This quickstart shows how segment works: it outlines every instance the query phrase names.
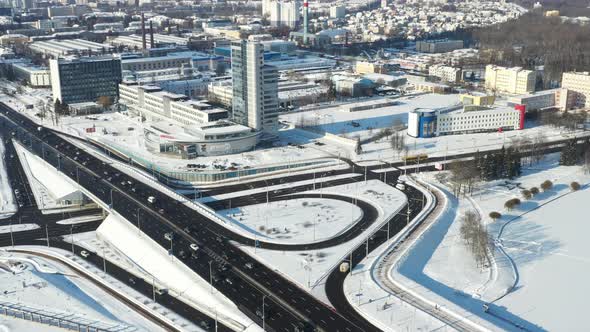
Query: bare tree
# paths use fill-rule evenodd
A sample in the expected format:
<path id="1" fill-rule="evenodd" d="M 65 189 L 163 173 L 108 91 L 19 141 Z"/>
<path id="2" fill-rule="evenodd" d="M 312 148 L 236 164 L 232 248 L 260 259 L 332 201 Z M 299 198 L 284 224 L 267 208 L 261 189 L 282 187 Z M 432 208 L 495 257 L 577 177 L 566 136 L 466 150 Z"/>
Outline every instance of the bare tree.
<path id="1" fill-rule="evenodd" d="M 490 212 L 489 217 L 494 221 L 495 221 L 500 218 L 502 217 L 501 213 L 494 211 L 492 212 Z"/>
<path id="2" fill-rule="evenodd" d="M 553 186 L 553 185 L 552 181 L 548 180 L 545 180 L 541 185 L 540 187 L 544 192 L 550 190 Z"/>
<path id="3" fill-rule="evenodd" d="M 533 195 L 532 194 L 530 190 L 526 189 L 524 190 L 522 190 L 521 193 L 524 199 L 528 200 L 532 198 Z"/>
<path id="4" fill-rule="evenodd" d="M 573 181 L 575 182 L 571 182 L 570 187 L 572 191 L 578 191 L 581 187 L 581 185 L 577 182 Z"/>
<path id="5" fill-rule="evenodd" d="M 476 261 L 477 266 L 484 267 L 489 261 L 489 253 L 492 252 L 493 244 L 484 225 L 483 224 L 479 215 L 475 211 L 467 210 L 462 217 L 462 223 L 460 229 L 460 233 L 468 248 L 470 250 Z"/>

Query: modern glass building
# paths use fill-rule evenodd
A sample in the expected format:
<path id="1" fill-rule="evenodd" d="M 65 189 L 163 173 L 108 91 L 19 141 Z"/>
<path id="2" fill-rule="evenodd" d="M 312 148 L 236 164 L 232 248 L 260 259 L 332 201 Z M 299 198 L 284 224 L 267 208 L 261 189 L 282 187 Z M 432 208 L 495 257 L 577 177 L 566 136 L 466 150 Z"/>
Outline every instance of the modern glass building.
<path id="1" fill-rule="evenodd" d="M 50 60 L 50 69 L 53 97 L 54 101 L 59 99 L 63 103 L 68 104 L 86 102 L 97 102 L 100 97 L 108 97 L 114 102 L 118 97 L 118 86 L 122 79 L 121 60 L 115 57 L 83 57 L 72 59 L 54 59 Z"/>

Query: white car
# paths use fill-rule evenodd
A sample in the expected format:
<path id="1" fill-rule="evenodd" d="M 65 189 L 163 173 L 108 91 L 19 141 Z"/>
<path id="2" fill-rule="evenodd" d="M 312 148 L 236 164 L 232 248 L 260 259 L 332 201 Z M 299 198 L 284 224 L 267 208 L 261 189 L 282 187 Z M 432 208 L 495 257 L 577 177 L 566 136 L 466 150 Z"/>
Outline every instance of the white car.
<path id="1" fill-rule="evenodd" d="M 84 250 L 80 252 L 80 253 L 82 257 L 86 258 L 90 256 L 90 253 Z"/>
<path id="2" fill-rule="evenodd" d="M 200 248 L 199 247 L 198 245 L 193 243 L 194 244 L 190 244 L 190 249 L 194 251 L 196 251 Z"/>

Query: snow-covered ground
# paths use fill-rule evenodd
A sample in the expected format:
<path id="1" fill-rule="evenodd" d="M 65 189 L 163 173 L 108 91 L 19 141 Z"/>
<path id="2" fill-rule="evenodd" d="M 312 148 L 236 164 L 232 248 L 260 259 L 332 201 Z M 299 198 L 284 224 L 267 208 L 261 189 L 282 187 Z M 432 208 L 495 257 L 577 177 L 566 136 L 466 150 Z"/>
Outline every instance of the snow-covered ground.
<path id="1" fill-rule="evenodd" d="M 0 332 L 37 332 L 41 331 L 46 332 L 62 332 L 65 331 L 61 328 L 46 325 L 41 325 L 38 323 L 30 321 L 12 317 L 0 315 Z"/>
<path id="2" fill-rule="evenodd" d="M 218 211 L 218 213 L 233 220 L 256 235 L 259 239 L 283 243 L 311 243 L 331 238 L 341 233 L 356 223 L 362 216 L 362 210 L 351 203 L 338 200 L 314 198 L 303 198 L 299 199 L 288 200 L 265 203 Z"/>
<path id="3" fill-rule="evenodd" d="M 7 173 L 5 161 L 5 148 L 4 143 L 0 138 L 0 218 L 6 218 L 13 214 L 17 211 L 17 208 L 15 200 Z"/>
<path id="4" fill-rule="evenodd" d="M 382 225 L 389 218 L 397 213 L 406 202 L 406 196 L 398 190 L 379 181 L 369 179 L 366 183 L 362 181 L 350 184 L 327 188 L 324 193 L 355 197 L 373 204 L 378 211 L 379 215 L 376 222 L 353 240 L 330 248 L 316 250 L 298 251 L 276 251 L 242 246 L 241 248 L 258 260 L 277 270 L 304 288 L 309 288 L 313 295 L 328 303 L 322 286 L 329 272 L 341 262 L 343 258 L 347 257 L 350 251 L 364 241 Z M 314 232 L 311 227 L 306 232 Z"/>
<path id="5" fill-rule="evenodd" d="M 515 323 L 529 330 L 538 331 L 549 330 L 580 331 L 590 324 L 590 319 L 584 313 L 584 305 L 590 290 L 586 281 L 590 277 L 588 245 L 583 236 L 588 230 L 584 204 L 590 197 L 590 190 L 586 188 L 578 192 L 571 192 L 568 185 L 574 180 L 584 185 L 590 182 L 590 174 L 585 174 L 581 166 L 558 166 L 559 154 L 553 154 L 539 164 L 524 168 L 522 176 L 511 181 L 496 181 L 480 185 L 471 198 L 457 200 L 449 194 L 449 206 L 438 221 L 424 236 L 419 239 L 407 257 L 391 271 L 391 277 L 441 305 L 490 329 L 517 330 Z M 466 247 L 459 234 L 461 215 L 468 210 L 478 212 L 486 224 L 491 236 L 496 239 L 498 244 L 491 266 L 484 268 L 477 267 L 473 257 Z M 549 179 L 555 184 L 553 189 L 525 201 L 520 193 L 523 188 L 539 187 L 542 182 Z M 523 201 L 519 207 L 511 211 L 504 210 L 504 202 L 516 196 Z M 503 214 L 502 218 L 494 222 L 487 216 L 493 210 Z M 491 315 L 483 312 L 482 305 L 488 302 L 493 302 L 490 306 Z M 430 181 L 435 182 L 435 173 L 423 174 Z"/>
<path id="6" fill-rule="evenodd" d="M 259 330 L 258 326 L 237 309 L 236 305 L 216 290 L 211 291 L 209 283 L 196 274 L 173 256 L 168 255 L 168 253 L 151 239 L 142 234 L 127 222 L 114 214 L 110 214 L 101 225 L 97 231 L 100 237 L 126 255 L 129 260 L 153 277 L 157 283 L 170 290 L 170 292 L 176 294 L 184 300 L 196 306 L 199 310 L 212 316 L 218 315 L 219 320 L 231 326 L 237 326 L 241 329 L 246 329 L 253 331 Z"/>
<path id="7" fill-rule="evenodd" d="M 448 94 L 425 94 L 416 96 L 409 96 L 393 99 L 383 98 L 382 102 L 393 101 L 396 105 L 367 110 L 350 112 L 339 106 L 318 110 L 285 114 L 279 117 L 280 120 L 294 125 L 302 123 L 314 124 L 319 130 L 328 132 L 335 135 L 343 135 L 350 138 L 354 137 L 358 137 L 362 140 L 369 138 L 383 128 L 391 128 L 393 124 L 403 124 L 407 123 L 407 113 L 418 108 L 428 108 L 433 109 L 449 107 L 459 103 L 458 95 Z M 373 104 L 378 101 L 375 98 L 359 103 L 359 105 L 369 104 Z M 351 123 L 356 122 L 355 126 Z"/>
<path id="8" fill-rule="evenodd" d="M 93 322 L 96 327 L 111 328 L 123 331 L 162 331 L 160 327 L 147 320 L 141 315 L 113 298 L 87 280 L 73 276 L 71 270 L 63 265 L 34 256 L 2 252 L 0 256 L 0 263 L 5 267 L 10 267 L 10 272 L 0 268 L 0 282 L 3 292 L 1 301 L 59 316 L 65 317 L 83 323 Z M 0 325 L 18 326 L 20 331 L 20 327 L 27 328 L 27 324 L 8 319 L 6 324 L 2 323 L 4 316 L 0 318 Z M 37 324 L 35 331 L 45 330 L 45 326 Z"/>
<path id="9" fill-rule="evenodd" d="M 413 219 L 405 229 L 369 253 L 346 277 L 344 283 L 344 292 L 350 304 L 354 307 L 356 311 L 376 326 L 385 331 L 423 331 L 446 330 L 447 326 L 428 313 L 419 310 L 405 299 L 394 296 L 381 279 L 381 271 L 387 271 L 393 257 L 388 258 L 384 262 L 384 258 L 389 253 L 392 247 L 400 243 L 400 239 L 404 238 L 408 231 L 423 220 L 434 207 L 434 196 L 427 195 L 427 200 L 424 210 Z"/>

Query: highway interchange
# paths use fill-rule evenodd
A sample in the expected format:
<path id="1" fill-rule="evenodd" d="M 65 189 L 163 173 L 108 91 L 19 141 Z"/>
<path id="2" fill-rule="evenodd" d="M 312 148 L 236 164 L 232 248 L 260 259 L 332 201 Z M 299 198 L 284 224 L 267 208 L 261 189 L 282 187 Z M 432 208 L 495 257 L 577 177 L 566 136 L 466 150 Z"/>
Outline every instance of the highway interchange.
<path id="1" fill-rule="evenodd" d="M 14 137 L 22 143 L 104 202 L 111 204 L 111 208 L 163 247 L 206 280 L 211 280 L 216 288 L 237 304 L 242 311 L 261 326 L 263 315 L 266 329 L 290 331 L 295 330 L 365 331 L 376 330 L 371 324 L 352 312 L 342 314 L 311 296 L 307 292 L 267 267 L 259 263 L 235 246 L 233 242 L 253 246 L 255 241 L 232 232 L 183 204 L 128 176 L 75 146 L 47 129 L 39 131 L 37 125 L 22 115 L 6 107 L 2 107 L 2 111 L 15 126 Z M 306 249 L 300 245 L 288 245 L 260 242 L 258 246 L 269 249 L 294 250 Z M 369 246 L 375 246 L 381 237 L 377 236 L 369 242 Z M 200 249 L 193 255 L 190 244 L 197 244 Z M 156 197 L 155 205 L 147 202 L 148 196 Z M 171 241 L 164 236 L 168 233 L 174 234 Z M 355 258 L 361 259 L 360 254 L 354 254 Z M 371 172 L 370 177 L 379 176 Z M 356 231 L 361 233 L 362 227 Z"/>
<path id="2" fill-rule="evenodd" d="M 376 221 L 377 213 L 372 205 L 361 200 L 354 201 L 363 211 L 363 218 L 350 229 L 333 239 L 311 244 L 282 244 L 255 240 L 235 233 L 181 202 L 129 176 L 48 129 L 39 127 L 31 120 L 1 103 L 0 110 L 3 116 L 2 131 L 4 135 L 8 134 L 77 183 L 98 200 L 110 205 L 109 209 L 119 214 L 204 279 L 210 281 L 214 287 L 235 303 L 241 311 L 268 331 L 371 331 L 378 330 L 354 310 L 345 298 L 342 285 L 346 274 L 335 269 L 329 276 L 326 283 L 326 292 L 332 306 L 326 305 L 295 284 L 268 267 L 258 262 L 235 245 L 239 244 L 277 250 L 303 250 L 325 248 L 346 242 L 357 237 Z M 208 196 L 312 179 L 326 187 L 373 179 L 387 180 L 388 184 L 395 184 L 401 171 L 376 172 L 380 166 L 365 167 L 355 165 L 349 160 L 349 169 L 295 175 L 210 189 L 202 194 Z M 353 250 L 351 257 L 353 267 L 369 252 L 400 231 L 423 207 L 424 197 L 420 191 L 408 185 L 405 191 L 409 204 L 362 244 Z M 214 210 L 278 200 L 293 199 L 299 197 L 317 197 L 321 194 L 302 193 L 317 188 L 316 183 L 240 196 L 208 203 Z M 74 231 L 68 227 L 46 221 L 47 228 L 15 234 L 9 240 L 5 234 L 0 235 L 0 245 L 27 244 L 46 237 L 54 238 L 52 246 L 65 246 L 56 237 Z M 31 207 L 22 206 L 19 213 L 22 219 L 29 210 L 28 218 L 38 219 L 35 207 L 25 180 L 17 167 L 10 167 L 12 183 L 26 193 L 26 199 Z M 144 293 L 150 293 L 152 287 L 147 283 L 131 282 L 125 271 L 113 265 L 108 271 Z M 197 314 L 200 323 L 212 330 L 211 319 L 177 302 L 167 304 L 180 314 Z M 334 180 L 323 180 L 324 177 L 354 172 L 354 168 L 365 176 L 354 175 Z M 81 224 L 76 231 L 95 230 L 101 222 Z M 88 260 L 101 266 L 104 262 L 96 255 L 91 255 Z M 322 194 L 325 198 L 353 201 L 342 196 Z M 150 196 L 156 197 L 154 203 L 147 202 Z M 6 139 L 7 152 L 11 145 Z M 76 254 L 82 249 L 75 247 Z M 195 251 L 190 245 L 199 247 Z"/>

